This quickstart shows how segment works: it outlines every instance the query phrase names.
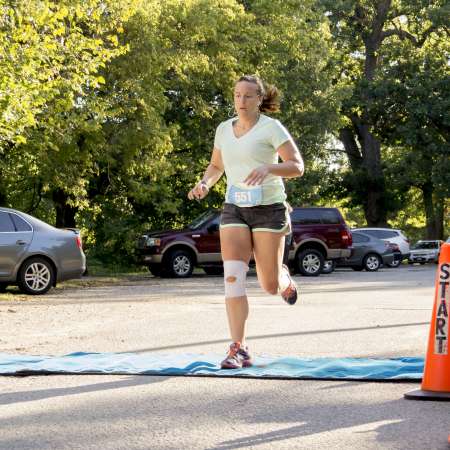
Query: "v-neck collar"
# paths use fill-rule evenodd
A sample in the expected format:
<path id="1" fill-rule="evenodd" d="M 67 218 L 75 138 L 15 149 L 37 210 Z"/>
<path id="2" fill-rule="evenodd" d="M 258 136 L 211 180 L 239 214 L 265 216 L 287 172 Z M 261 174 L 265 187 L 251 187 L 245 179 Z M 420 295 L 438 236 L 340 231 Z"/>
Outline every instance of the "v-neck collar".
<path id="1" fill-rule="evenodd" d="M 234 126 L 234 122 L 238 120 L 237 118 L 235 121 L 234 117 L 231 121 L 231 130 L 233 137 L 237 140 L 239 140 L 250 134 L 257 126 L 261 121 L 263 116 L 263 114 L 260 114 L 258 119 L 253 126 L 242 135 L 238 137 L 237 135 L 236 137 Z"/>

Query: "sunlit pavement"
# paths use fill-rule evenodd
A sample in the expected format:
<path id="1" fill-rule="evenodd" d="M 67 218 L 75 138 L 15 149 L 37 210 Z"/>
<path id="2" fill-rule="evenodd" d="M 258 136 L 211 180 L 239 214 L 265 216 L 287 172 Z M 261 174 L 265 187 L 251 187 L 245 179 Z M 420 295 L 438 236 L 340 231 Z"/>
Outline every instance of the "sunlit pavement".
<path id="1" fill-rule="evenodd" d="M 356 448 L 361 449 L 448 449 L 447 437 L 450 432 L 450 403 L 404 401 L 403 394 L 420 386 L 416 383 L 389 383 L 261 380 L 132 376 L 81 376 L 0 377 L 0 449 L 237 449 L 243 448 L 274 449 Z M 222 294 L 222 279 L 198 274 L 189 280 L 163 280 L 150 277 L 120 285 L 58 291 L 44 297 L 0 302 L 0 348 L 3 352 L 29 354 L 64 354 L 77 351 L 208 353 L 226 351 L 228 336 Z M 390 357 L 425 355 L 434 291 L 435 265 L 382 269 L 377 274 L 341 269 L 330 275 L 313 278 L 295 277 L 301 289 L 300 303 L 290 308 L 279 298 L 265 295 L 259 288 L 254 274 L 249 277 L 250 317 L 248 329 L 249 343 L 253 352 L 273 355 Z"/>

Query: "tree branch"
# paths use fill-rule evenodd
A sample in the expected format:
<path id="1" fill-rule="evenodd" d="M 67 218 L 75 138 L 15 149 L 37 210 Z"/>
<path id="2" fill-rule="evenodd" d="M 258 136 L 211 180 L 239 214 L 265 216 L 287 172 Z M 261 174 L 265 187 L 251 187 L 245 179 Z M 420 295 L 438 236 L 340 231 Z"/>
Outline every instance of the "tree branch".
<path id="1" fill-rule="evenodd" d="M 382 40 L 388 37 L 395 35 L 399 37 L 402 40 L 408 39 L 418 48 L 422 47 L 428 37 L 432 32 L 436 31 L 437 27 L 432 25 L 423 33 L 422 37 L 418 40 L 415 36 L 408 32 L 399 28 L 387 30 L 382 33 Z"/>

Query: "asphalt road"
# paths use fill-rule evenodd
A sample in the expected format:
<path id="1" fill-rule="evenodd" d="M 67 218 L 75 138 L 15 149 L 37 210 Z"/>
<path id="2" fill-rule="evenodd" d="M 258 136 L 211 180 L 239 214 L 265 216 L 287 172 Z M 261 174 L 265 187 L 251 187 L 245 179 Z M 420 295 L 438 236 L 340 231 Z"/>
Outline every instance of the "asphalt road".
<path id="1" fill-rule="evenodd" d="M 450 433 L 450 403 L 406 401 L 402 394 L 421 385 L 414 383 L 386 383 L 129 376 L 79 376 L 0 377 L 0 450 L 22 449 L 277 449 L 448 449 L 447 438 Z M 224 353 L 229 342 L 223 302 L 221 277 L 196 276 L 188 280 L 162 280 L 150 277 L 118 285 L 57 290 L 43 297 L 26 298 L 14 294 L 0 300 L 0 352 L 29 354 L 64 354 L 76 351 L 121 352 Z M 250 314 L 248 333 L 252 352 L 274 355 L 388 357 L 425 355 L 434 291 L 435 265 L 385 269 L 372 273 L 343 270 L 316 279 L 296 277 L 301 287 L 301 301 L 291 308 L 279 298 L 266 295 L 260 290 L 254 276 L 249 276 Z"/>

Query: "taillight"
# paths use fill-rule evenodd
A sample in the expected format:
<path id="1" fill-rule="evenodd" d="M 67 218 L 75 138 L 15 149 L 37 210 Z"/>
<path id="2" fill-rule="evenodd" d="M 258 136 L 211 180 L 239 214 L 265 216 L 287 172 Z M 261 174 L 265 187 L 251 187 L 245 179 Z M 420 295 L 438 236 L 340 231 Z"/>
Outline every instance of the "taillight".
<path id="1" fill-rule="evenodd" d="M 82 249 L 82 242 L 80 236 L 76 236 L 75 238 L 77 247 L 80 249 Z"/>
<path id="2" fill-rule="evenodd" d="M 351 246 L 352 244 L 352 236 L 349 230 L 343 230 L 341 234 L 341 239 L 342 237 L 343 242 L 347 244 L 347 246 Z"/>

